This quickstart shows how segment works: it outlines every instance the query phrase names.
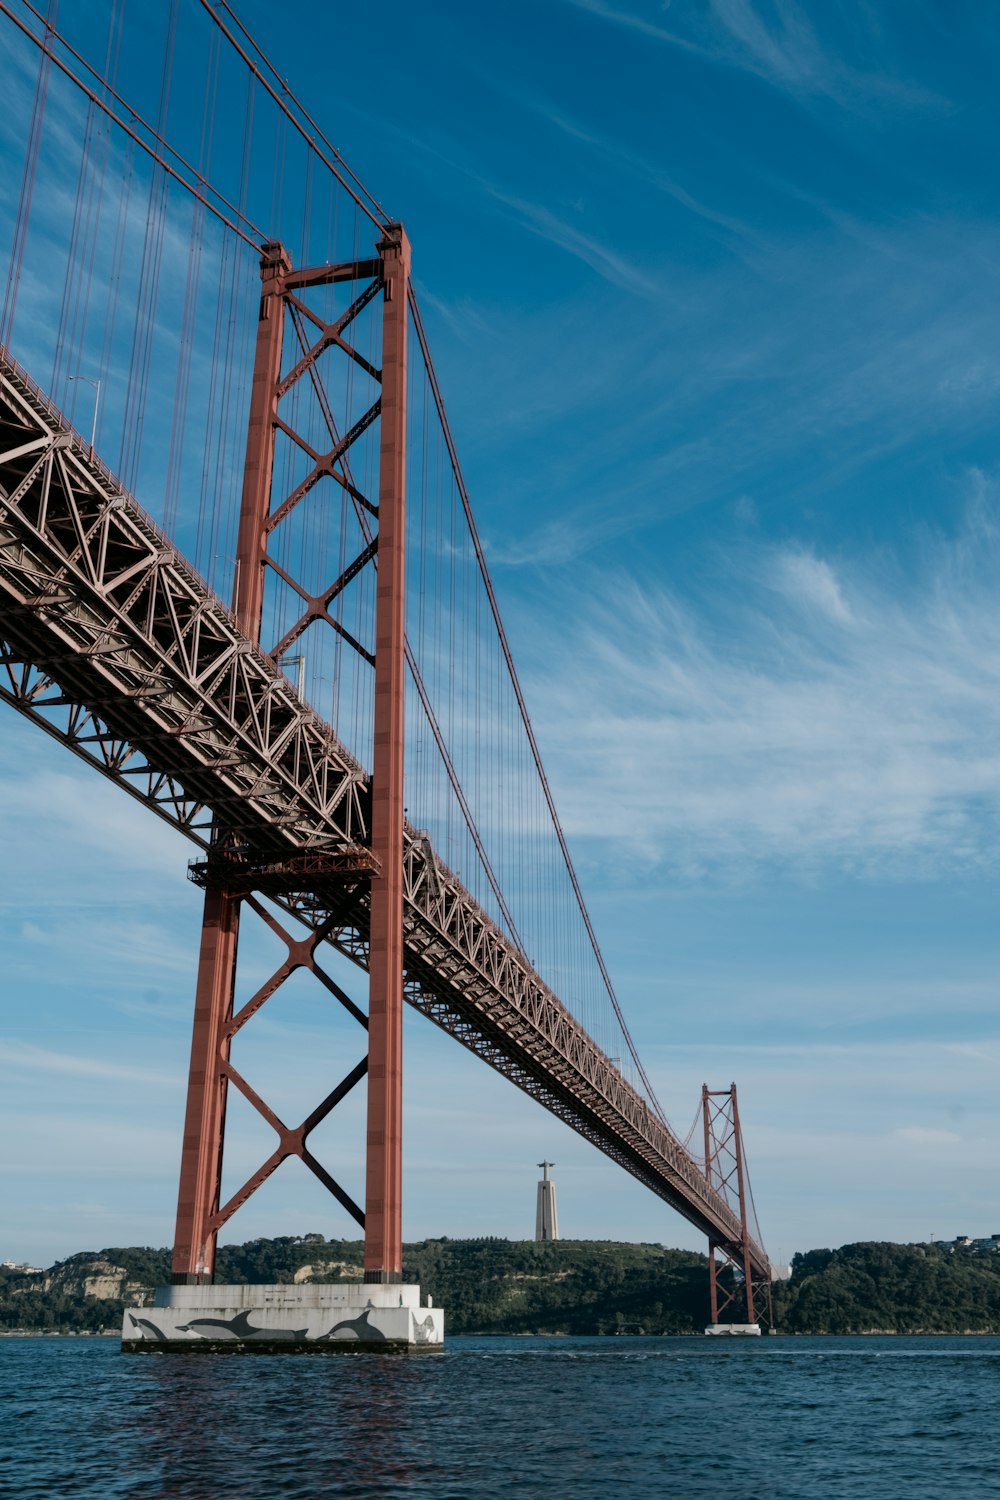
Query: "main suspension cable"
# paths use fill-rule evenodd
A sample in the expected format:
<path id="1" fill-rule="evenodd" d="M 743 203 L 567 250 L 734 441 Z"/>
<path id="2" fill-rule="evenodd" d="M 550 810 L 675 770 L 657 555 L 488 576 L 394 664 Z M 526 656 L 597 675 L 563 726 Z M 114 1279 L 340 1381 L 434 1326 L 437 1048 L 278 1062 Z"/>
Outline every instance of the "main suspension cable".
<path id="1" fill-rule="evenodd" d="M 364 209 L 372 221 L 386 227 L 393 221 L 385 214 L 380 202 L 367 189 L 298 98 L 238 17 L 227 0 L 218 0 L 219 7 L 229 15 L 234 25 L 271 75 L 281 86 L 283 92 L 293 103 L 309 126 L 331 154 L 362 195 L 372 206 L 379 217 Z M 334 174 L 360 207 L 365 207 L 336 171 Z M 219 24 L 218 15 L 202 0 L 214 20 Z M 289 111 L 288 116 L 304 136 L 309 140 Z M 229 35 L 225 28 L 221 27 L 225 35 Z M 278 100 L 279 105 L 284 108 L 282 101 Z"/>
<path id="2" fill-rule="evenodd" d="M 16 15 L 5 0 L 0 0 L 0 11 L 33 43 L 38 47 L 67 78 L 171 177 L 201 202 L 219 220 L 258 254 L 262 242 L 270 238 L 245 213 L 237 208 L 173 148 L 162 135 L 131 107 L 112 87 L 104 77 L 75 50 L 62 34 L 46 23 L 47 36 L 39 37 Z M 214 195 L 242 224 L 234 222 L 177 170 L 95 92 L 52 49 L 48 37 L 53 38 L 88 71 L 128 114 L 208 192 Z M 20 1 L 38 20 L 45 21 L 29 0 Z"/>
<path id="3" fill-rule="evenodd" d="M 231 31 L 222 20 L 210 0 L 199 0 L 202 7 L 226 37 L 253 75 L 268 93 L 281 111 L 358 206 L 379 230 L 386 228 L 391 221 L 372 196 L 346 167 L 339 153 L 330 144 L 301 104 L 240 23 L 236 24 L 272 75 L 281 85 L 283 93 L 292 100 L 326 147 L 360 188 L 360 194 L 345 178 L 331 160 L 327 158 L 293 112 L 264 75 Z M 223 1 L 222 7 L 235 20 L 231 8 Z"/>

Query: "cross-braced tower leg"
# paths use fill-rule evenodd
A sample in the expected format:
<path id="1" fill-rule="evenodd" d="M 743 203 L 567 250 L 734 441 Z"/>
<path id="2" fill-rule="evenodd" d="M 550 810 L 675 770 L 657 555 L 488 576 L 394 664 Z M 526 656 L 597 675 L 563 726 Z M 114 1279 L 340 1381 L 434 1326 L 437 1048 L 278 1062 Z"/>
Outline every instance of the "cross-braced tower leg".
<path id="1" fill-rule="evenodd" d="M 234 610 L 245 637 L 260 645 L 267 568 L 274 568 L 305 603 L 305 613 L 269 652 L 277 665 L 316 617 L 337 626 L 328 613 L 332 601 L 363 568 L 377 566 L 373 654 L 342 629 L 341 633 L 374 668 L 373 758 L 368 846 L 326 851 L 328 876 L 339 862 L 346 882 L 371 881 L 368 931 L 369 1013 L 366 1017 L 315 962 L 316 935 L 304 942 L 290 938 L 252 895 L 255 890 L 280 896 L 303 889 L 294 859 L 262 861 L 235 827 L 216 828 L 208 862 L 192 872 L 207 887 L 173 1270 L 175 1282 L 212 1281 L 218 1229 L 288 1155 L 298 1154 L 365 1230 L 365 1281 L 396 1283 L 402 1278 L 401 1178 L 402 1174 L 403 828 L 405 507 L 409 243 L 400 224 L 385 230 L 376 259 L 295 271 L 281 244 L 264 245 L 261 263 L 262 286 L 234 581 Z M 368 1031 L 368 1056 L 294 1130 L 281 1121 L 231 1065 L 231 1039 L 289 975 L 299 967 L 308 967 Z M 319 596 L 304 589 L 268 554 L 269 541 L 321 478 L 332 475 L 355 506 L 365 543 L 357 559 Z M 365 1209 L 361 1209 L 307 1151 L 306 1136 L 366 1073 L 369 1077 Z M 220 1201 L 226 1091 L 231 1082 L 279 1135 L 275 1152 L 224 1206 Z M 247 902 L 288 943 L 289 959 L 256 996 L 234 1015 L 235 966 L 241 902 Z M 377 400 L 346 434 L 338 431 L 316 365 L 329 349 L 353 359 L 378 385 Z M 317 454 L 277 409 L 300 380 L 312 384 L 332 445 L 327 455 Z M 316 469 L 284 498 L 272 499 L 277 428 L 315 459 Z M 379 422 L 379 499 L 372 505 L 359 489 L 350 466 L 350 448 L 376 418 Z M 376 369 L 347 342 L 345 332 L 381 291 L 381 369 Z M 338 283 L 350 287 L 348 308 L 331 323 L 311 311 L 303 299 L 309 289 Z M 285 375 L 281 373 L 288 311 L 300 354 Z M 307 315 L 320 334 L 311 347 L 302 337 Z"/>
<path id="2" fill-rule="evenodd" d="M 407 291 L 411 248 L 401 226 L 394 226 L 380 245 L 384 277 L 383 338 L 372 799 L 372 852 L 381 867 L 372 882 L 369 966 L 369 1058 L 364 1277 L 367 1282 L 399 1282 L 402 1278 L 402 1120 L 404 648 Z"/>
<path id="3" fill-rule="evenodd" d="M 223 1067 L 229 1056 L 228 1021 L 232 1015 L 240 902 L 219 887 L 206 890 L 199 963 L 172 1273 L 174 1283 L 212 1281 L 217 1233 L 210 1223 L 219 1206 L 227 1083 Z"/>
<path id="4" fill-rule="evenodd" d="M 703 1084 L 702 1100 L 706 1177 L 739 1215 L 740 1233 L 737 1239 L 710 1239 L 708 1252 L 711 1325 L 738 1321 L 741 1310 L 747 1327 L 763 1322 L 773 1331 L 772 1293 L 769 1267 L 755 1262 L 751 1225 L 751 1199 L 742 1141 L 736 1087 L 734 1082 L 729 1089 L 713 1091 Z"/>
<path id="5" fill-rule="evenodd" d="M 206 890 L 197 986 L 172 1273 L 174 1282 L 193 1283 L 213 1280 L 218 1229 L 212 1224 L 220 1203 L 230 1031 L 236 973 L 240 898 L 220 884 Z M 280 245 L 265 245 L 261 263 L 262 289 L 253 375 L 241 511 L 234 576 L 233 608 L 243 633 L 256 644 L 260 639 L 264 575 L 262 534 L 269 506 L 274 447 L 275 392 L 280 373 L 283 337 L 282 277 L 291 267 L 286 253 Z"/>

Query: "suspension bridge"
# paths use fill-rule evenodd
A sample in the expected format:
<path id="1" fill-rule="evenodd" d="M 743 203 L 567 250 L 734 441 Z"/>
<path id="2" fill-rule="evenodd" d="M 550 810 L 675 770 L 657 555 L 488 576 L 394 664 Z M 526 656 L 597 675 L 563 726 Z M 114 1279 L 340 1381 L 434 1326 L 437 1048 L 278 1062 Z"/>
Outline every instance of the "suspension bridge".
<path id="1" fill-rule="evenodd" d="M 770 1274 L 747 1179 L 735 1088 L 703 1091 L 698 1148 L 672 1131 L 634 1044 L 594 932 L 547 779 L 490 576 L 420 311 L 407 232 L 364 187 L 225 1 L 176 0 L 156 12 L 119 0 L 57 16 L 57 5 L 0 0 L 9 106 L 0 141 L 12 194 L 5 206 L 9 259 L 0 324 L 0 697 L 187 837 L 197 849 L 188 873 L 205 890 L 171 1290 L 155 1318 L 125 1320 L 127 1344 L 224 1338 L 285 1337 L 282 1308 L 222 1305 L 212 1282 L 218 1233 L 284 1161 L 298 1157 L 365 1232 L 364 1282 L 354 1302 L 320 1297 L 306 1311 L 327 1338 L 437 1344 L 441 1317 L 402 1289 L 402 1013 L 405 1000 L 607 1154 L 708 1237 L 711 1324 L 770 1322 Z M 357 1025 L 357 1059 L 298 1124 L 287 1124 L 238 1067 L 240 1034 L 284 983 L 307 971 Z M 314 1156 L 309 1136 L 363 1080 L 367 1089 L 363 1203 Z M 235 1090 L 274 1131 L 275 1147 L 245 1181 L 223 1192 L 227 1102 Z M 250 920 L 266 923 L 285 955 L 267 981 L 247 997 L 237 988 L 239 931 Z M 330 973 L 331 952 L 368 971 L 367 1004 Z"/>

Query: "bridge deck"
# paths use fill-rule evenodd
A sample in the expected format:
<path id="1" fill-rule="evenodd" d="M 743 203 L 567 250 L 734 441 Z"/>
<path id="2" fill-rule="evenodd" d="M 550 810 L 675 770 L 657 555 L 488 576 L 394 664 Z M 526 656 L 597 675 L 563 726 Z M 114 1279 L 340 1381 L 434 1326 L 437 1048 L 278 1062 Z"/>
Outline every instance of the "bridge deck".
<path id="1" fill-rule="evenodd" d="M 336 855 L 368 845 L 369 776 L 264 654 L 241 634 L 231 613 L 10 356 L 0 348 L 0 696 L 205 848 L 214 820 L 234 832 L 258 860 L 277 867 L 305 853 Z M 738 1218 L 698 1165 L 415 829 L 407 828 L 405 908 L 406 998 L 416 1007 L 604 1151 L 716 1242 L 735 1249 L 741 1237 Z M 328 940 L 362 966 L 367 962 L 368 886 L 358 868 L 324 870 L 323 860 L 302 866 L 276 898 L 312 925 L 333 922 Z M 766 1253 L 754 1243 L 750 1253 L 755 1273 L 769 1275 Z"/>

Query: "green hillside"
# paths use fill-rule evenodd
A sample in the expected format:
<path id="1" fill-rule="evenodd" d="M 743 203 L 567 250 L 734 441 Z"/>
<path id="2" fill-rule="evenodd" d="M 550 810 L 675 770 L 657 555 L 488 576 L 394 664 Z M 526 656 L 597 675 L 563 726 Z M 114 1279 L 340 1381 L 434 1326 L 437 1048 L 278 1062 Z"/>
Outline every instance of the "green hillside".
<path id="1" fill-rule="evenodd" d="M 970 1250 L 947 1251 L 932 1245 L 864 1242 L 833 1249 L 814 1250 L 794 1256 L 791 1282 L 776 1287 L 776 1314 L 782 1332 L 820 1334 L 858 1334 L 876 1331 L 895 1333 L 1000 1333 L 1000 1255 L 982 1255 Z"/>
<path id="2" fill-rule="evenodd" d="M 443 1239 L 408 1244 L 404 1251 L 405 1279 L 416 1281 L 446 1310 L 449 1332 L 522 1333 L 697 1332 L 704 1324 L 707 1304 L 705 1256 L 654 1245 L 563 1241 L 545 1244 L 488 1239 L 462 1241 Z M 169 1280 L 169 1251 L 111 1246 L 97 1253 L 81 1252 L 38 1276 L 0 1270 L 0 1330 L 96 1331 L 120 1326 L 122 1302 L 135 1302 Z M 361 1241 L 329 1241 L 318 1235 L 252 1241 L 219 1249 L 217 1280 L 236 1283 L 358 1281 L 363 1273 Z"/>
<path id="3" fill-rule="evenodd" d="M 499 1239 L 451 1240 L 444 1238 L 405 1246 L 405 1274 L 445 1309 L 449 1333 L 673 1334 L 700 1333 L 708 1318 L 706 1257 L 657 1245 L 565 1240 L 546 1244 Z M 871 1242 L 796 1254 L 791 1281 L 774 1287 L 778 1331 L 791 1334 L 930 1333 L 1000 1332 L 1000 1257 L 928 1246 Z M 110 1247 L 98 1252 L 82 1252 L 38 1275 L 0 1269 L 0 1331 L 98 1332 L 120 1328 L 122 1305 L 149 1299 L 153 1288 L 169 1280 L 169 1253 L 164 1249 Z M 357 1281 L 361 1276 L 361 1241 L 329 1241 L 319 1235 L 253 1241 L 219 1250 L 218 1280 L 237 1283 Z"/>

